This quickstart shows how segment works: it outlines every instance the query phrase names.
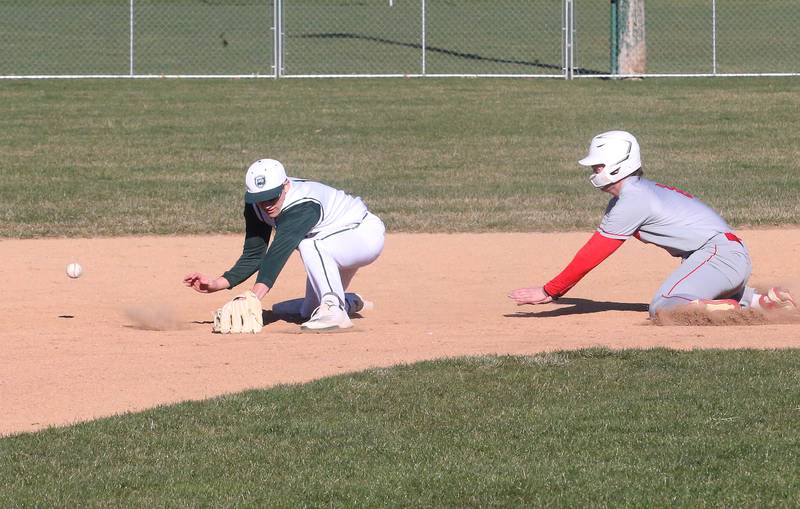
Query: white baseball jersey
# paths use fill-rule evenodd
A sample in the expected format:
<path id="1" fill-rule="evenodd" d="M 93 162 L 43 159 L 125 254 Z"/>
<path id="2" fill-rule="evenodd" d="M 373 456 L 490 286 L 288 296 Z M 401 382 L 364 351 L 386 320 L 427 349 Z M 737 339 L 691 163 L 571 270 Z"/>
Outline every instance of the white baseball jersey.
<path id="1" fill-rule="evenodd" d="M 344 290 L 358 267 L 372 262 L 382 251 L 385 227 L 380 219 L 370 213 L 360 198 L 320 183 L 290 177 L 291 183 L 276 218 L 270 217 L 255 204 L 245 204 L 245 241 L 242 254 L 233 267 L 223 274 L 232 288 L 244 281 L 258 270 L 257 282 L 272 287 L 294 249 L 299 249 L 308 275 L 309 285 L 305 307 L 315 307 L 324 293 L 335 293 L 344 303 Z M 271 243 L 268 242 L 274 230 L 275 235 Z"/>
<path id="2" fill-rule="evenodd" d="M 290 178 L 291 184 L 281 208 L 281 214 L 300 204 L 309 203 L 317 203 L 320 208 L 320 217 L 318 221 L 306 234 L 306 238 L 319 236 L 323 237 L 352 226 L 361 222 L 369 211 L 360 197 L 348 195 L 343 191 L 321 183 L 294 178 Z M 272 227 L 276 227 L 276 221 L 258 208 L 257 204 L 252 204 L 260 220 Z"/>

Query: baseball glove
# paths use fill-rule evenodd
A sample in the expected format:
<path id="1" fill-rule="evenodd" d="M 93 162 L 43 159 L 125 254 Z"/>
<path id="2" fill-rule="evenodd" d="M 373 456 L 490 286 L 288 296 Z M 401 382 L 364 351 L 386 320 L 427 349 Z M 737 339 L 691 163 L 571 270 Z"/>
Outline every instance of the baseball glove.
<path id="1" fill-rule="evenodd" d="M 248 291 L 235 297 L 214 313 L 213 324 L 213 332 L 225 334 L 230 333 L 257 333 L 261 331 L 263 326 L 263 321 L 261 303 L 260 299 L 251 291 Z"/>

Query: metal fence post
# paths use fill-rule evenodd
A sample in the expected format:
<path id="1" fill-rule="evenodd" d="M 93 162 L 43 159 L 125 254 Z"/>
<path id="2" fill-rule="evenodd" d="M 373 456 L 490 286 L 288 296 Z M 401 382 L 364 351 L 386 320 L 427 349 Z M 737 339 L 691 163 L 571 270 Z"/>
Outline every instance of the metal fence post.
<path id="1" fill-rule="evenodd" d="M 562 69 L 565 79 L 572 80 L 574 73 L 574 9 L 573 0 L 564 0 L 563 9 L 563 18 L 562 29 L 564 33 L 562 41 L 562 54 L 563 64 Z"/>
<path id="2" fill-rule="evenodd" d="M 717 23 L 717 19 L 716 0 L 712 0 L 711 4 L 712 12 L 712 72 L 715 76 L 717 73 L 717 42 L 716 37 Z"/>
<path id="3" fill-rule="evenodd" d="M 272 28 L 273 32 L 273 68 L 274 78 L 278 78 L 281 77 L 283 69 L 283 59 L 282 36 L 283 29 L 282 18 L 282 0 L 274 0 L 273 9 L 273 24 Z"/>
<path id="4" fill-rule="evenodd" d="M 426 0 L 421 0 L 421 65 L 421 74 L 424 76 L 426 73 Z"/>
<path id="5" fill-rule="evenodd" d="M 130 0 L 129 9 L 129 76 L 133 77 L 135 73 L 135 52 L 134 45 L 135 41 L 134 37 L 135 17 L 135 0 Z"/>
<path id="6" fill-rule="evenodd" d="M 615 75 L 619 73 L 619 62 L 618 58 L 619 54 L 619 9 L 617 0 L 611 0 L 610 3 L 610 60 L 610 73 Z"/>

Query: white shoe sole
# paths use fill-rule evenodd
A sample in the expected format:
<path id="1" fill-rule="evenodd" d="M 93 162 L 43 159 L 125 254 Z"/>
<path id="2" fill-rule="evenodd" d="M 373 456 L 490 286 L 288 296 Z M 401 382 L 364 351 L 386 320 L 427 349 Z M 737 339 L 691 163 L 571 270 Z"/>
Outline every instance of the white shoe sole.
<path id="1" fill-rule="evenodd" d="M 324 333 L 344 331 L 353 327 L 352 322 L 348 325 L 332 325 L 320 327 L 311 327 L 303 325 L 302 324 L 300 328 L 302 333 Z"/>

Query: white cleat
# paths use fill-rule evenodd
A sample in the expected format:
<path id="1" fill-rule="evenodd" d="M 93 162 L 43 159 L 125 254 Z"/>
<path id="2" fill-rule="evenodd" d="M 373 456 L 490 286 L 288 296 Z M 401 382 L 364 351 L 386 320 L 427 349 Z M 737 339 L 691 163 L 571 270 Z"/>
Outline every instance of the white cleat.
<path id="1" fill-rule="evenodd" d="M 289 300 L 273 303 L 271 309 L 273 314 L 283 316 L 301 317 L 307 319 L 309 318 L 309 315 L 302 316 L 302 309 L 305 299 L 303 298 L 296 298 Z M 362 311 L 368 311 L 374 309 L 374 302 L 366 300 L 358 293 L 345 293 L 345 306 L 350 317 Z"/>
<path id="2" fill-rule="evenodd" d="M 340 302 L 338 297 L 334 293 L 329 293 L 323 296 L 321 304 L 312 314 L 310 319 L 301 325 L 301 330 L 308 332 L 327 332 L 350 328 L 353 326 L 352 322 Z"/>
<path id="3" fill-rule="evenodd" d="M 779 287 L 773 287 L 768 290 L 767 295 L 761 295 L 758 300 L 758 307 L 767 311 L 778 310 L 797 310 L 798 308 L 797 304 L 791 293 L 787 290 Z"/>

